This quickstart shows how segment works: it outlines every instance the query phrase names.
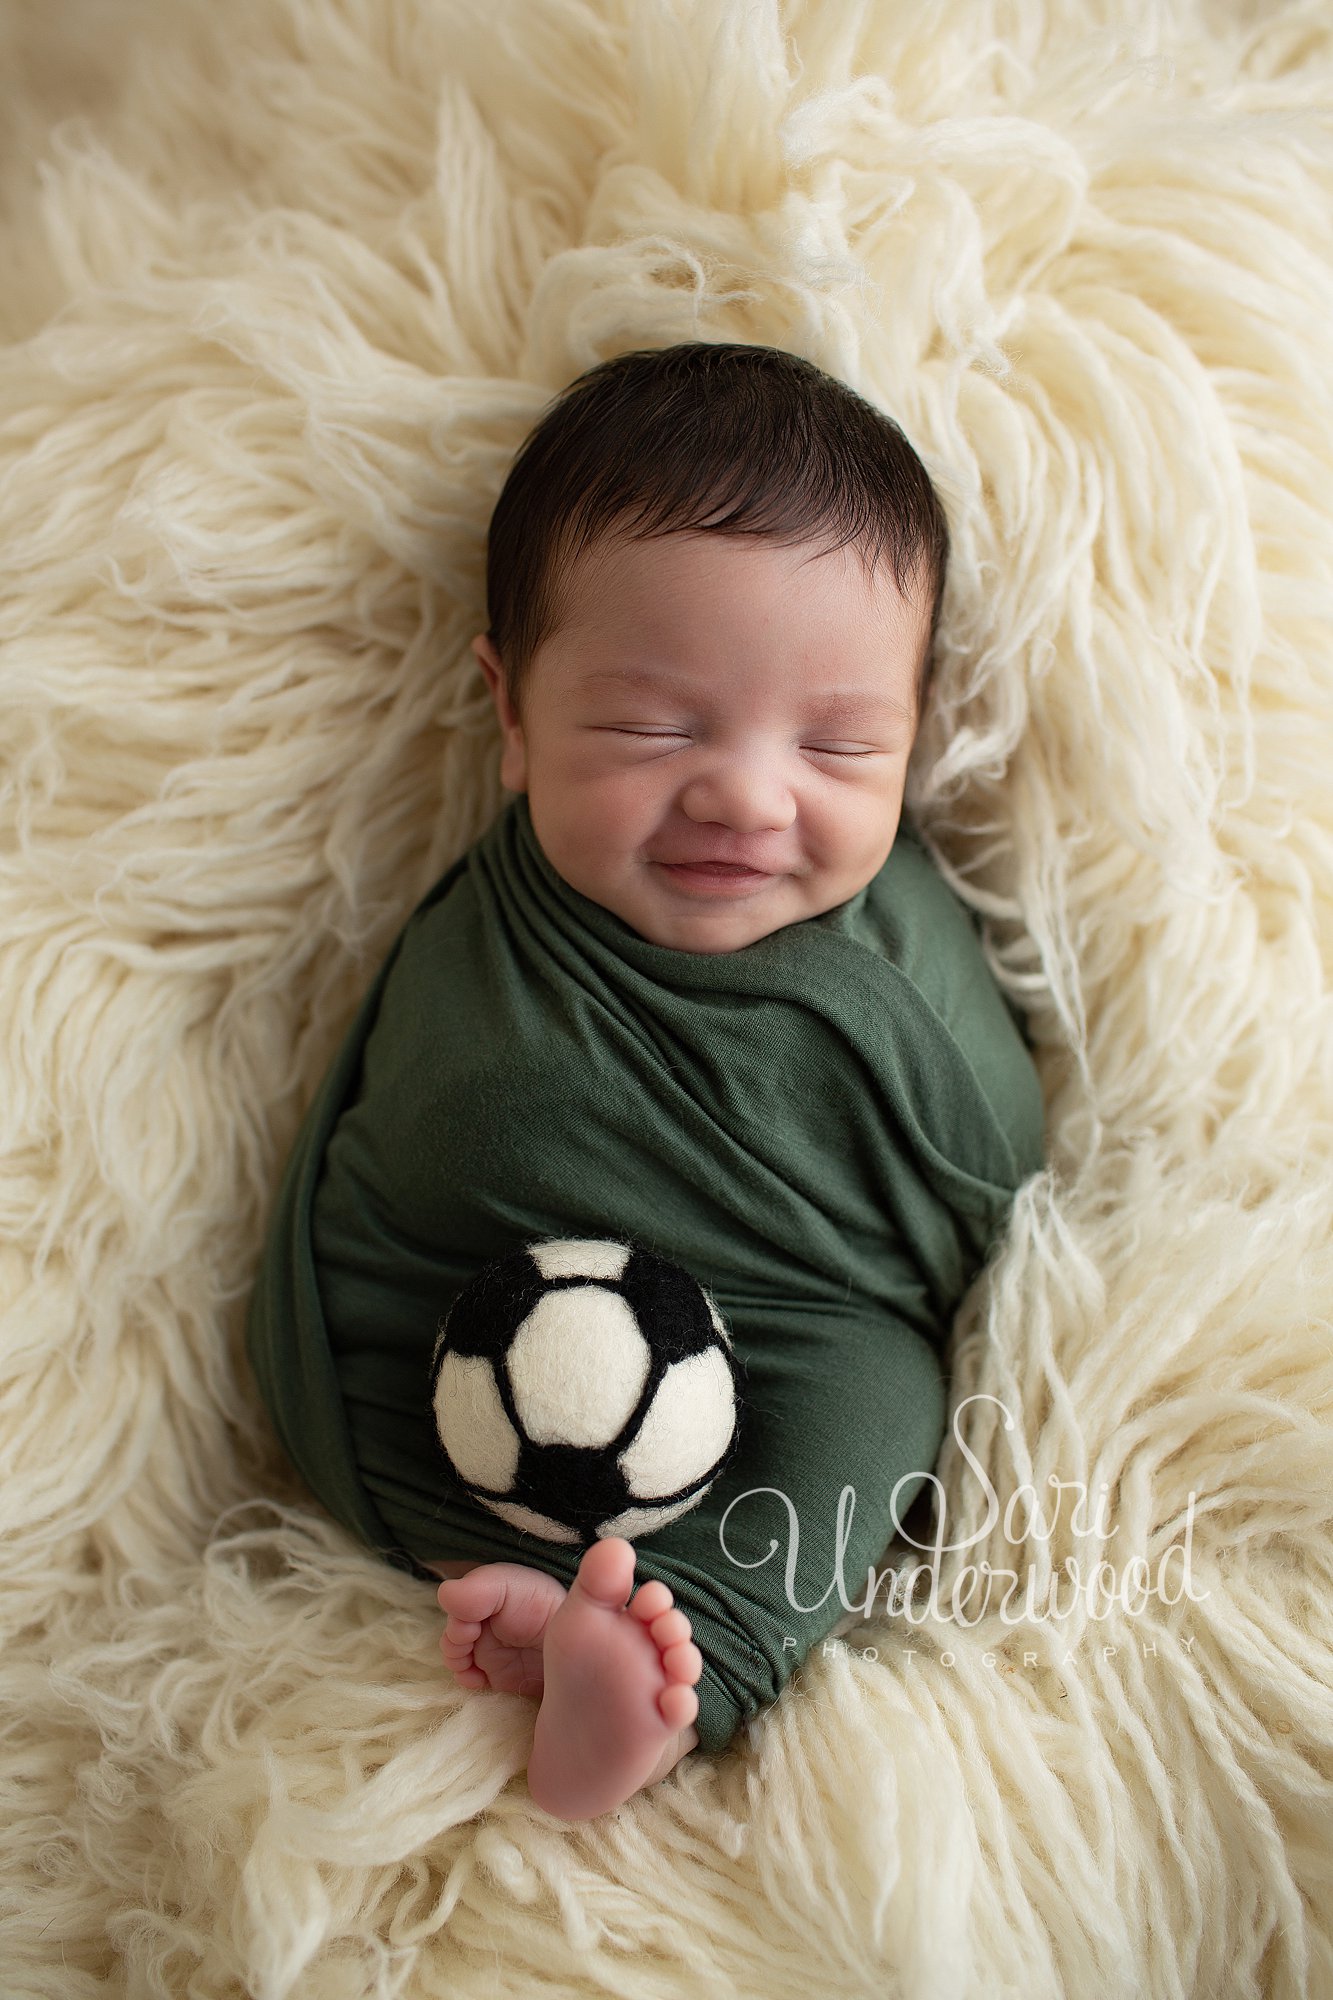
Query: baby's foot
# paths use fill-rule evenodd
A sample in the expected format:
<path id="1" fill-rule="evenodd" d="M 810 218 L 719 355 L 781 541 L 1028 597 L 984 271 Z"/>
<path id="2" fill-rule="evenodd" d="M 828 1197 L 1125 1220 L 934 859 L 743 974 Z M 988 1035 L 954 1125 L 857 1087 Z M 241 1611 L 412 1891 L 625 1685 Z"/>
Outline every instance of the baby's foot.
<path id="1" fill-rule="evenodd" d="M 543 1640 L 547 1626 L 566 1595 L 566 1587 L 550 1574 L 512 1563 L 479 1564 L 464 1576 L 442 1583 L 436 1596 L 449 1621 L 439 1643 L 444 1661 L 461 1685 L 538 1696 L 544 1691 Z"/>
<path id="2" fill-rule="evenodd" d="M 626 1539 L 615 1537 L 595 1542 L 582 1558 L 577 1575 L 546 1627 L 544 1645 L 545 1688 L 528 1767 L 528 1793 L 541 1808 L 566 1819 L 585 1819 L 615 1808 L 667 1769 L 698 1739 L 692 1725 L 699 1709 L 694 1686 L 703 1670 L 702 1654 L 692 1642 L 689 1618 L 673 1602 L 669 1588 L 657 1579 L 642 1585 L 629 1602 L 634 1576 L 634 1549 Z"/>

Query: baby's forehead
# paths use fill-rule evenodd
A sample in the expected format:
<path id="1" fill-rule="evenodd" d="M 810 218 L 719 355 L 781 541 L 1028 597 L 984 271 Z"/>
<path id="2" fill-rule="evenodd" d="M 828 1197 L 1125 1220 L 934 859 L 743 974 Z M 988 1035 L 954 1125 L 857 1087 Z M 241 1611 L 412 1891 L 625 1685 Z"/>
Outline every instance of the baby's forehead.
<path id="1" fill-rule="evenodd" d="M 601 538 L 581 549 L 555 573 L 547 638 L 556 640 L 562 653 L 584 655 L 584 646 L 633 654 L 639 678 L 647 678 L 654 658 L 662 662 L 651 678 L 670 677 L 672 660 L 684 660 L 688 643 L 710 644 L 716 622 L 739 617 L 738 630 L 751 630 L 751 613 L 776 641 L 795 637 L 771 606 L 780 602 L 791 610 L 814 599 L 819 629 L 818 650 L 823 660 L 834 630 L 849 665 L 844 679 L 860 688 L 878 664 L 893 680 L 900 679 L 909 653 L 914 663 L 929 635 L 930 605 L 915 592 L 903 593 L 886 558 L 870 566 L 863 552 L 849 544 L 793 543 L 778 537 L 673 532 L 658 536 Z M 727 567 L 734 558 L 744 567 L 738 575 Z"/>
<path id="2" fill-rule="evenodd" d="M 657 596 L 652 587 L 660 578 L 666 585 L 659 607 L 668 614 L 674 605 L 685 615 L 692 603 L 670 586 L 729 587 L 737 571 L 767 590 L 770 578 L 784 593 L 823 590 L 831 583 L 850 585 L 849 597 L 881 605 L 901 606 L 902 596 L 894 570 L 882 550 L 873 561 L 855 540 L 796 538 L 777 532 L 714 532 L 699 527 L 635 534 L 619 523 L 573 547 L 553 550 L 548 578 L 551 599 L 563 609 L 627 592 L 632 596 Z"/>

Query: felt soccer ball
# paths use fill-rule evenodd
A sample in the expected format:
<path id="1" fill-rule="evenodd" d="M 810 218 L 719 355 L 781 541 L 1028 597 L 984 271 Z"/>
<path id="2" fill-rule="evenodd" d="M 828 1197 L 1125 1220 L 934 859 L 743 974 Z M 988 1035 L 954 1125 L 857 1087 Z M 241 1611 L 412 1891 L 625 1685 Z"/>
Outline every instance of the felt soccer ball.
<path id="1" fill-rule="evenodd" d="M 708 1293 L 687 1270 L 636 1243 L 599 1239 L 539 1240 L 485 1266 L 458 1296 L 439 1329 L 432 1362 L 431 1395 L 438 1437 L 454 1475 L 476 1501 L 513 1526 L 550 1541 L 586 1545 L 612 1534 L 631 1539 L 665 1525 L 698 1504 L 738 1445 L 744 1376 L 727 1328 Z"/>

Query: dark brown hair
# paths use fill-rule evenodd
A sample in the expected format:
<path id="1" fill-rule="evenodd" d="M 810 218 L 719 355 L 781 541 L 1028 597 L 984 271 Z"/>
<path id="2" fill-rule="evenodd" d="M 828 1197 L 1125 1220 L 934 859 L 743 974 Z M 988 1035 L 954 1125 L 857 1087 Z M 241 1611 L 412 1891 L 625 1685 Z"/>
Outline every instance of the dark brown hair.
<path id="1" fill-rule="evenodd" d="M 853 542 L 871 573 L 886 552 L 896 586 L 905 595 L 930 592 L 931 619 L 914 691 L 918 718 L 926 698 L 950 546 L 945 515 L 925 468 L 896 422 L 807 359 L 784 350 L 747 344 L 689 343 L 621 354 L 583 373 L 548 404 L 514 460 L 490 520 L 486 568 L 488 638 L 503 662 L 506 692 L 517 715 L 533 655 L 560 623 L 562 580 L 580 550 L 612 531 L 636 540 L 686 530 L 767 537 L 784 546 L 827 542 L 827 552 Z"/>

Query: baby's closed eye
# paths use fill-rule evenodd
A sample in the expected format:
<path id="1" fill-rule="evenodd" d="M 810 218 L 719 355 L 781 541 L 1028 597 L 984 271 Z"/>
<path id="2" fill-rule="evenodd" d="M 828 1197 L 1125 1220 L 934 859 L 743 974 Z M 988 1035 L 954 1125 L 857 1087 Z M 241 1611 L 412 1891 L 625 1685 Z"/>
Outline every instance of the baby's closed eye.
<path id="1" fill-rule="evenodd" d="M 801 747 L 814 754 L 839 757 L 873 757 L 887 755 L 884 751 L 872 748 L 817 745 L 805 745 Z M 634 729 L 622 726 L 607 726 L 610 732 L 634 737 L 644 740 L 669 741 L 690 741 L 685 732 Z"/>

